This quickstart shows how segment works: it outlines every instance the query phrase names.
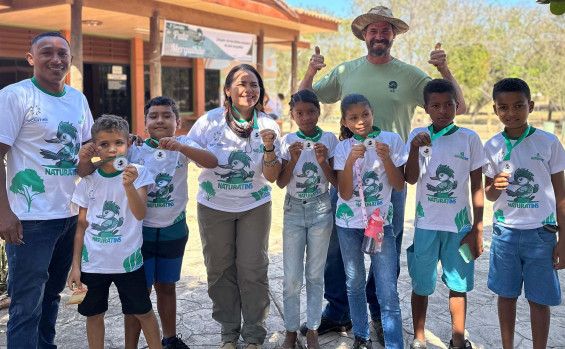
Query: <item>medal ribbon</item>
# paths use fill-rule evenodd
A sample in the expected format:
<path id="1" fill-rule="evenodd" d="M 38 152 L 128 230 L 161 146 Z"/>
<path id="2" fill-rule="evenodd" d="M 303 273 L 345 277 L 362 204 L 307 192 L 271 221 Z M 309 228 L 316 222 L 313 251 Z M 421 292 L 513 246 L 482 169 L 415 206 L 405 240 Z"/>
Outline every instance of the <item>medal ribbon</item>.
<path id="1" fill-rule="evenodd" d="M 355 139 L 361 142 L 362 142 L 367 138 L 376 138 L 381 132 L 381 131 L 378 127 L 374 126 L 372 126 L 372 128 L 374 132 L 370 133 L 366 138 L 363 138 L 362 136 L 354 134 L 353 137 Z"/>
<path id="2" fill-rule="evenodd" d="M 361 200 L 362 212 L 363 220 L 365 228 L 367 227 L 368 221 L 366 210 L 365 199 L 363 189 L 361 174 L 360 168 L 357 159 L 355 162 L 355 172 L 357 179 L 359 190 L 359 195 Z M 354 143 L 353 140 L 350 137 L 350 143 L 353 147 Z M 379 132 L 380 134 L 380 129 Z"/>
<path id="3" fill-rule="evenodd" d="M 444 135 L 450 131 L 455 126 L 454 124 L 450 124 L 450 125 L 441 130 L 437 133 L 434 134 L 433 125 L 429 125 L 428 129 L 430 133 L 431 141 L 432 144 L 434 140 Z"/>
<path id="4" fill-rule="evenodd" d="M 116 156 L 102 161 L 102 163 L 104 163 L 109 162 L 115 160 L 116 158 L 125 157 L 127 156 L 124 155 L 118 155 Z"/>
<path id="5" fill-rule="evenodd" d="M 239 117 L 235 117 L 234 115 L 234 119 L 238 122 L 245 125 L 250 123 L 239 113 L 239 112 L 237 109 L 232 106 L 232 108 Z M 254 114 L 253 117 L 253 123 L 252 125 L 253 129 L 258 129 L 257 120 L 257 116 L 256 109 L 253 109 Z"/>
<path id="6" fill-rule="evenodd" d="M 159 141 L 151 138 L 149 138 L 145 140 L 145 144 L 149 146 L 150 147 L 155 149 L 158 148 Z M 154 143 L 158 145 L 156 146 L 155 146 L 151 143 Z"/>
<path id="7" fill-rule="evenodd" d="M 507 153 L 504 158 L 504 162 L 510 160 L 511 156 L 511 151 L 520 143 L 524 140 L 529 133 L 531 128 L 529 124 L 527 128 L 528 129 L 526 129 L 514 144 L 514 145 L 511 144 L 510 139 L 506 132 L 505 131 L 501 132 L 504 137 L 507 149 Z"/>
<path id="8" fill-rule="evenodd" d="M 307 136 L 299 129 L 296 133 L 297 136 L 302 139 L 310 140 L 314 142 L 318 142 L 319 141 L 321 137 L 323 132 L 322 129 L 317 126 L 316 127 L 316 133 L 312 136 L 311 137 Z"/>

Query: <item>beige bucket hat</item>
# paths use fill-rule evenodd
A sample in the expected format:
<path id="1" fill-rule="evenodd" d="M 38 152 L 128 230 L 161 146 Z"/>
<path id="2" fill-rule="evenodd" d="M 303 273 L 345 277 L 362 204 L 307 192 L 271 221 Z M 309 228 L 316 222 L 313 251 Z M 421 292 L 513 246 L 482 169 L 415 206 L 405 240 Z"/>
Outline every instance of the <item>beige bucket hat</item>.
<path id="1" fill-rule="evenodd" d="M 363 40 L 362 31 L 366 26 L 372 23 L 377 22 L 387 22 L 393 25 L 397 30 L 396 34 L 401 34 L 407 32 L 409 29 L 409 25 L 400 19 L 394 17 L 390 9 L 384 6 L 376 6 L 368 11 L 366 14 L 363 14 L 354 19 L 351 25 L 352 32 L 358 39 Z"/>

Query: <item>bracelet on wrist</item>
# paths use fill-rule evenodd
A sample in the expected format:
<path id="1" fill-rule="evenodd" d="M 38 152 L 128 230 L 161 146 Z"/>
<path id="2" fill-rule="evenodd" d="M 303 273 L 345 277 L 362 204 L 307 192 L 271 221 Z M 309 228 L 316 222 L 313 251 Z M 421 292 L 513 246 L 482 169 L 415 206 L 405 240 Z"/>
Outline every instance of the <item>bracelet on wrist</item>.
<path id="1" fill-rule="evenodd" d="M 268 149 L 264 148 L 264 153 L 269 153 L 274 152 L 275 148 L 274 144 L 273 147 L 271 150 L 266 150 Z"/>
<path id="2" fill-rule="evenodd" d="M 278 161 L 278 159 L 276 158 L 273 160 L 269 161 L 263 160 L 263 165 L 267 167 L 272 167 L 276 166 L 276 165 Z"/>

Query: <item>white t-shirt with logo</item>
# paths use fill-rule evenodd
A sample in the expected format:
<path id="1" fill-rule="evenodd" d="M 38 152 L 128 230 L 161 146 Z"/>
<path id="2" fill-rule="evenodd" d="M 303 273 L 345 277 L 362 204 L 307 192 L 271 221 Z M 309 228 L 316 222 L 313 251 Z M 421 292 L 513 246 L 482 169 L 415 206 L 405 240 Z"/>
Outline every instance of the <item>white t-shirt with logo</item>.
<path id="1" fill-rule="evenodd" d="M 469 197 L 469 184 L 470 172 L 480 168 L 487 162 L 482 143 L 479 137 L 474 131 L 464 128 L 457 127 L 433 141 L 431 158 L 425 159 L 419 154 L 420 172 L 417 184 L 415 226 L 421 229 L 447 231 L 456 233 L 469 230 L 472 226 L 472 212 Z M 410 144 L 414 137 L 422 132 L 430 134 L 427 127 L 421 127 L 413 130 L 409 136 L 405 151 L 410 152 Z"/>
<path id="2" fill-rule="evenodd" d="M 322 169 L 317 161 L 314 149 L 303 149 L 293 171 L 293 174 L 287 186 L 287 193 L 293 197 L 302 199 L 314 197 L 322 194 L 328 192 L 328 182 Z M 282 159 L 289 161 L 291 157 L 289 150 L 290 145 L 296 142 L 301 142 L 305 140 L 296 135 L 296 133 L 291 133 L 284 136 L 281 142 L 281 155 Z M 338 142 L 337 137 L 332 133 L 323 131 L 322 135 L 318 142 L 326 146 L 328 153 L 326 161 L 334 157 L 334 152 Z"/>
<path id="3" fill-rule="evenodd" d="M 114 174 L 107 174 L 98 169 L 93 173 L 81 179 L 72 197 L 72 201 L 81 207 L 87 208 L 87 220 L 89 224 L 85 232 L 81 266 L 81 272 L 108 274 L 132 272 L 143 266 L 143 259 L 141 253 L 141 248 L 143 240 L 142 229 L 142 220 L 137 220 L 131 211 L 122 181 L 122 171 Z M 152 184 L 153 180 L 149 172 L 145 167 L 135 164 L 138 171 L 138 176 L 133 183 L 135 189 Z"/>
<path id="4" fill-rule="evenodd" d="M 551 175 L 565 170 L 565 150 L 556 136 L 538 129 L 531 128 L 529 135 L 511 151 L 510 162 L 513 168 L 507 189 L 501 192 L 493 207 L 494 213 L 493 222 L 506 227 L 520 229 L 535 229 L 547 224 L 556 225 L 556 204 L 555 195 L 551 179 Z M 483 173 L 488 177 L 493 178 L 502 171 L 502 164 L 507 151 L 504 137 L 500 132 L 485 143 L 485 150 L 489 161 L 483 168 Z M 511 144 L 515 144 L 516 140 L 511 140 Z"/>
<path id="5" fill-rule="evenodd" d="M 39 88 L 30 78 L 8 86 L 0 91 L 0 104 L 2 108 L 0 115 L 0 142 L 11 147 L 7 154 L 7 166 L 6 183 L 9 205 L 20 220 L 47 220 L 65 218 L 78 214 L 78 208 L 71 203 L 71 197 L 79 178 L 77 174 L 78 152 L 82 143 L 91 139 L 90 130 L 93 120 L 86 98 L 82 93 L 65 84 L 63 94 L 55 95 Z"/>
<path id="6" fill-rule="evenodd" d="M 197 143 L 204 149 L 213 153 L 218 158 L 218 167 L 211 169 L 203 168 L 199 177 L 199 191 L 197 197 L 197 202 L 213 209 L 228 212 L 243 212 L 259 206 L 271 200 L 271 188 L 262 173 L 264 153 L 264 145 L 260 142 L 254 142 L 247 138 L 240 138 L 228 127 L 225 120 L 224 106 L 210 111 L 199 118 L 188 133 L 188 138 Z M 261 112 L 257 112 L 258 130 L 269 129 L 276 131 L 277 137 L 274 143 L 276 156 L 280 159 L 280 134 L 279 127 L 273 119 Z"/>
<path id="7" fill-rule="evenodd" d="M 154 181 L 152 186 L 148 188 L 147 214 L 143 222 L 143 226 L 155 228 L 160 228 L 167 227 L 181 220 L 185 217 L 185 211 L 188 200 L 188 187 L 187 182 L 188 164 L 191 160 L 181 153 L 182 152 L 162 150 L 166 155 L 165 160 L 157 160 L 154 155 L 157 149 L 145 144 L 141 146 L 132 145 L 128 151 L 127 156 L 130 162 L 145 166 L 150 173 Z M 186 136 L 172 137 L 182 144 L 195 148 L 202 149 L 199 145 L 189 139 Z"/>
<path id="8" fill-rule="evenodd" d="M 363 188 L 367 218 L 379 207 L 381 216 L 385 218 L 385 225 L 389 225 L 392 221 L 393 209 L 390 200 L 392 189 L 382 162 L 374 149 L 368 149 L 365 153 L 364 157 L 355 161 L 359 166 Z M 353 165 L 353 194 L 349 200 L 345 200 L 338 196 L 336 218 L 336 225 L 346 228 L 365 229 L 363 219 L 362 208 L 357 177 L 356 166 Z M 406 163 L 408 156 L 405 150 L 404 142 L 397 133 L 382 131 L 376 138 L 376 142 L 387 143 L 390 149 L 390 158 L 396 167 L 400 167 Z M 347 159 L 354 144 L 362 144 L 358 141 L 351 138 L 340 142 L 336 147 L 334 155 L 334 170 L 343 170 Z"/>

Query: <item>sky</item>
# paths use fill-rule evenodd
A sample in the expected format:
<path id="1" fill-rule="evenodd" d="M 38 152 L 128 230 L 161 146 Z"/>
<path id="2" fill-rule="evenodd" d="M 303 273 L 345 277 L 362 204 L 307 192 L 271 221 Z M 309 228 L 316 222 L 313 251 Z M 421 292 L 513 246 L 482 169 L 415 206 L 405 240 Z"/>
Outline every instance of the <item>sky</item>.
<path id="1" fill-rule="evenodd" d="M 322 7 L 328 9 L 330 15 L 337 17 L 340 17 L 344 12 L 348 12 L 350 8 L 349 1 L 345 0 L 332 0 L 326 1 Z M 310 7 L 317 8 L 321 6 L 319 0 L 285 0 L 290 6 L 295 7 L 308 8 Z M 535 0 L 486 0 L 490 2 L 502 4 L 506 6 L 522 6 L 526 5 L 530 6 L 536 4 Z M 378 4 L 377 0 L 374 4 Z"/>

